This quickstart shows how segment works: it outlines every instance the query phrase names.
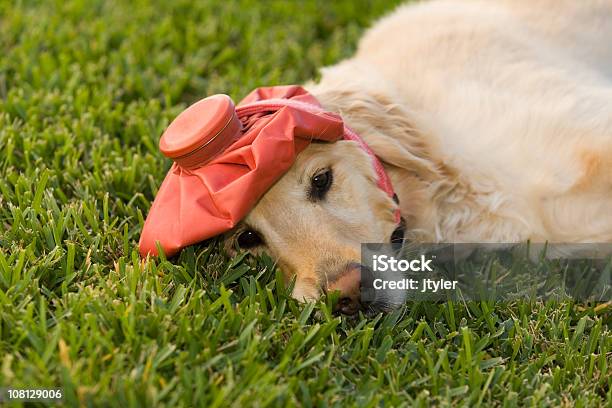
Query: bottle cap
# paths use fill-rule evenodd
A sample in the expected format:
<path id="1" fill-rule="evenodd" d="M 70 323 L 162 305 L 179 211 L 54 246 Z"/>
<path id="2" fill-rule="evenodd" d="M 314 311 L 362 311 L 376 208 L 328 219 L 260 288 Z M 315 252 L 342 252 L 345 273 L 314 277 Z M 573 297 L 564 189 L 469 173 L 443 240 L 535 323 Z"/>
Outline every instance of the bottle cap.
<path id="1" fill-rule="evenodd" d="M 221 153 L 240 137 L 242 125 L 236 114 L 234 103 L 229 96 L 222 94 L 217 94 L 198 101 L 179 114 L 163 133 L 159 143 L 159 147 L 162 153 L 182 167 L 187 168 L 194 168 L 202 166 Z"/>

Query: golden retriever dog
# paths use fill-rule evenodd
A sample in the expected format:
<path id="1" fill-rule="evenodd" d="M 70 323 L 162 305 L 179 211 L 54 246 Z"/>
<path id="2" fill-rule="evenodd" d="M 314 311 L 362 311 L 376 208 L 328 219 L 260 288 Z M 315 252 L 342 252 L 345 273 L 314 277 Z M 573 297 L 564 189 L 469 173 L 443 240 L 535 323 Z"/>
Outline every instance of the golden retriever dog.
<path id="1" fill-rule="evenodd" d="M 383 164 L 394 185 L 406 231 L 394 222 L 393 212 L 397 204 L 376 186 L 376 177 L 368 156 L 354 142 L 314 143 L 300 154 L 290 171 L 271 188 L 239 226 L 226 236 L 229 245 L 252 251 L 265 251 L 275 258 L 288 279 L 295 278 L 294 298 L 313 299 L 328 291 L 340 290 L 342 310 L 350 314 L 358 309 L 360 244 L 367 242 L 388 242 L 395 233 L 417 242 L 612 242 L 612 0 L 438 0 L 404 5 L 366 31 L 353 57 L 322 71 L 321 81 L 304 86 L 329 110 L 339 113 L 347 124 L 367 142 Z"/>

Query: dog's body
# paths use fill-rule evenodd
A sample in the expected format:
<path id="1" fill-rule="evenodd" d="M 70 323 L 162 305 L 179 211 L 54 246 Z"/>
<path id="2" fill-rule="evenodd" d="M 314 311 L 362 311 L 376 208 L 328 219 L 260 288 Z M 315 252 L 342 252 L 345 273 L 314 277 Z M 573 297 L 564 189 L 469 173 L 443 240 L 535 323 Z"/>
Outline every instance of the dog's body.
<path id="1" fill-rule="evenodd" d="M 364 36 L 354 57 L 323 71 L 321 82 L 306 86 L 328 110 L 337 112 L 370 146 L 386 167 L 399 197 L 401 212 L 407 223 L 407 238 L 430 242 L 517 242 L 526 240 L 560 242 L 612 242 L 612 0 L 574 0 L 440 1 L 403 6 L 374 26 Z M 328 289 L 346 290 L 359 256 L 359 242 L 385 242 L 394 229 L 393 202 L 376 188 L 367 156 L 350 142 L 338 142 L 332 145 L 313 145 L 301 154 L 293 168 L 268 192 L 243 223 L 263 236 L 262 247 L 274 255 L 289 275 L 297 275 L 295 297 L 311 298 Z M 324 201 L 304 200 L 304 185 L 320 168 L 334 168 L 334 184 Z"/>

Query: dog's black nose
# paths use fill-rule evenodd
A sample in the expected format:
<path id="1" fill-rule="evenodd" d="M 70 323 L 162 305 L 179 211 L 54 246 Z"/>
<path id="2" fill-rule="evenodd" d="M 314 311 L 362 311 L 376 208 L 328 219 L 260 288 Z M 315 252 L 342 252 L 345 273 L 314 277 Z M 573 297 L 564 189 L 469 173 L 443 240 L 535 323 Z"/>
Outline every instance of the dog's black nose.
<path id="1" fill-rule="evenodd" d="M 360 302 L 358 297 L 356 298 L 349 296 L 342 296 L 339 300 L 336 306 L 335 311 L 339 312 L 346 315 L 354 315 L 360 310 L 361 306 Z"/>

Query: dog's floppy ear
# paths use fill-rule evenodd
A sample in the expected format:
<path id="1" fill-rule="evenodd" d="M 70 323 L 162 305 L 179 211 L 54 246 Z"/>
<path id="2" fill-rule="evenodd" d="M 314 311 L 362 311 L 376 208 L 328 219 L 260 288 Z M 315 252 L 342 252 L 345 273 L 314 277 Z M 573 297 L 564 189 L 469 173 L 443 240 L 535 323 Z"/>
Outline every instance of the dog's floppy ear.
<path id="1" fill-rule="evenodd" d="M 338 112 L 349 126 L 361 136 L 381 161 L 387 164 L 407 170 L 425 180 L 438 179 L 443 168 L 442 164 L 434 160 L 433 147 L 429 145 L 427 138 L 414 124 L 411 113 L 405 108 L 388 100 L 384 95 L 373 92 L 346 90 L 336 90 L 319 96 L 324 102 L 326 108 Z"/>

